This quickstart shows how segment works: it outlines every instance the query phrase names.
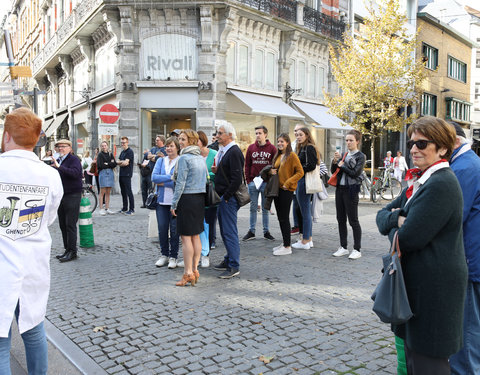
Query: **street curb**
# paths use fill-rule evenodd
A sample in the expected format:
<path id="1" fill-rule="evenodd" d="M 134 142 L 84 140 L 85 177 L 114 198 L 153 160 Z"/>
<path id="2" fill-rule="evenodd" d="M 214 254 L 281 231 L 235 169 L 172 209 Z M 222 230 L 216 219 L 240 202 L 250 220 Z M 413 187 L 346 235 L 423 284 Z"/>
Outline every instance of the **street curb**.
<path id="1" fill-rule="evenodd" d="M 81 372 L 84 374 L 93 375 L 104 375 L 108 373 L 100 367 L 93 359 L 86 354 L 72 341 L 62 332 L 46 319 L 45 318 L 44 324 L 47 338 L 51 344 L 55 346 L 65 357 L 69 361 Z"/>

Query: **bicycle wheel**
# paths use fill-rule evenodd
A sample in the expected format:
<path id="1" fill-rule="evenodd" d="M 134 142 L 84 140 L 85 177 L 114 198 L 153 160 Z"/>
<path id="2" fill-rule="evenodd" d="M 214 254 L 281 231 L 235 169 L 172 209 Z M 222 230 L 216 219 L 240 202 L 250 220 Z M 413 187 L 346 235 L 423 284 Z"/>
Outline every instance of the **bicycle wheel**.
<path id="1" fill-rule="evenodd" d="M 381 194 L 382 198 L 386 200 L 390 200 L 394 199 L 399 196 L 402 190 L 402 187 L 400 182 L 394 178 L 391 178 L 389 181 L 388 187 L 386 187 L 382 189 Z"/>
<path id="2" fill-rule="evenodd" d="M 93 213 L 96 209 L 98 204 L 98 199 L 96 193 L 90 187 L 82 189 L 82 193 L 83 197 L 85 197 L 89 199 L 90 203 L 90 211 L 93 215 Z"/>
<path id="3" fill-rule="evenodd" d="M 374 187 L 372 191 L 371 190 L 372 201 L 376 203 L 377 203 L 379 199 L 379 195 L 377 189 Z"/>

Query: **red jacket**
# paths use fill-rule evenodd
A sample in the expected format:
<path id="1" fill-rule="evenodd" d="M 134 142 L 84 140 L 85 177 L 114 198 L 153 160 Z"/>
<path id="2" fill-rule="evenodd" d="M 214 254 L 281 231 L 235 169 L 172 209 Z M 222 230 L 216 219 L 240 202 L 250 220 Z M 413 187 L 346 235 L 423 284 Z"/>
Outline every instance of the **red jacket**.
<path id="1" fill-rule="evenodd" d="M 261 170 L 266 166 L 272 164 L 273 158 L 277 151 L 275 146 L 271 144 L 269 140 L 266 140 L 266 145 L 261 146 L 256 142 L 248 147 L 245 158 L 245 174 L 247 183 L 250 183 L 255 177 L 259 176 Z"/>

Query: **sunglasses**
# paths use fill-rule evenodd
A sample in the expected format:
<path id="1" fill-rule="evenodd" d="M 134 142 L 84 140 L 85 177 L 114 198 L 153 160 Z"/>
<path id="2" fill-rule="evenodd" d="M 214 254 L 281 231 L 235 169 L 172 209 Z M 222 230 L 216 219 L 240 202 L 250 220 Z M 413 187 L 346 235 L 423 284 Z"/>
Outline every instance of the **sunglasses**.
<path id="1" fill-rule="evenodd" d="M 406 145 L 409 150 L 411 150 L 415 144 L 419 150 L 425 150 L 428 145 L 428 143 L 434 143 L 434 141 L 430 140 L 418 140 L 416 141 L 410 140 L 406 142 Z"/>

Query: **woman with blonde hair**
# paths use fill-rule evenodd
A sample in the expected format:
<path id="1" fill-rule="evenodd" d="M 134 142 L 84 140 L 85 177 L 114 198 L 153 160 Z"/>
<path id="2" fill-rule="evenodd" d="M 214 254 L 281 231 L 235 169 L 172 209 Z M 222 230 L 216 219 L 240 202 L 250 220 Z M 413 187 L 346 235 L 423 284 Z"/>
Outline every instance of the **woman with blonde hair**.
<path id="1" fill-rule="evenodd" d="M 291 246 L 298 249 L 309 249 L 313 247 L 312 234 L 312 221 L 311 208 L 312 194 L 307 194 L 306 190 L 305 175 L 298 182 L 296 192 L 296 196 L 301 216 L 301 220 L 299 220 L 299 231 L 302 236 L 303 237 L 295 243 Z M 313 171 L 320 162 L 320 156 L 310 131 L 307 127 L 302 127 L 296 131 L 296 154 L 297 154 L 303 169 L 304 175 L 309 172 Z"/>
<path id="2" fill-rule="evenodd" d="M 109 150 L 108 142 L 104 141 L 101 144 L 101 150 L 97 157 L 97 167 L 99 175 L 99 182 L 100 188 L 99 203 L 101 208 L 100 215 L 113 214 L 116 213 L 109 209 L 110 198 L 111 190 L 114 185 L 114 174 L 113 170 L 117 164 L 113 155 Z"/>
<path id="3" fill-rule="evenodd" d="M 181 150 L 180 155 L 174 173 L 175 186 L 174 193 L 171 205 L 171 211 L 172 215 L 177 217 L 177 233 L 181 236 L 184 264 L 184 274 L 181 280 L 175 284 L 178 286 L 184 286 L 190 283 L 193 287 L 200 277 L 197 267 L 200 259 L 202 248 L 200 237 L 200 233 L 204 231 L 204 225 L 205 193 L 206 189 L 207 171 L 206 164 L 200 153 L 200 149 L 198 145 L 199 136 L 196 132 L 190 129 L 182 130 L 178 138 Z"/>

